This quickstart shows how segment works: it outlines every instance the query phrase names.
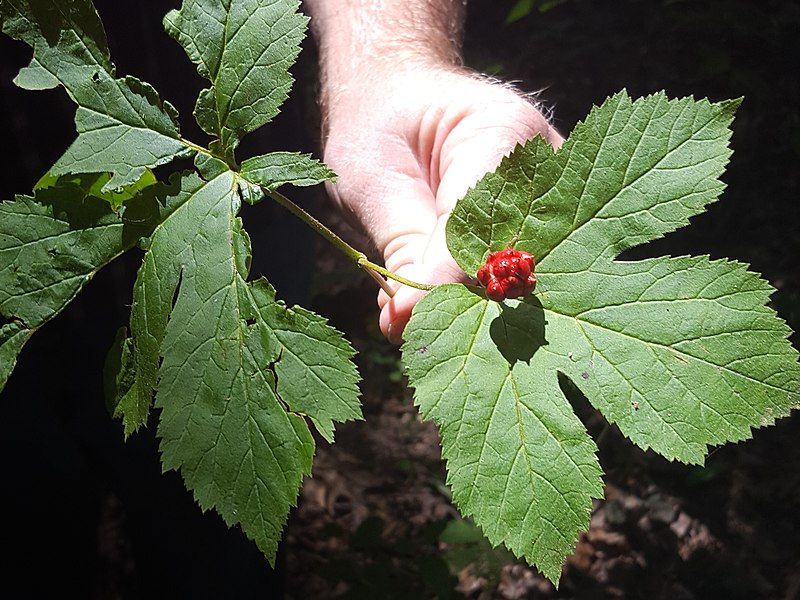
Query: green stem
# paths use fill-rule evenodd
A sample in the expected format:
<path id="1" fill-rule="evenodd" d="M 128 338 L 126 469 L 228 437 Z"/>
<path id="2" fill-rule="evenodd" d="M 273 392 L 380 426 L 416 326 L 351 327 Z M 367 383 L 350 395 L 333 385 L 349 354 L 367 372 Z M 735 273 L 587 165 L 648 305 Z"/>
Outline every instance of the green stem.
<path id="1" fill-rule="evenodd" d="M 411 287 L 427 291 L 432 290 L 435 286 L 412 281 L 396 274 L 381 266 L 369 261 L 365 255 L 351 246 L 310 214 L 283 195 L 276 191 L 262 188 L 265 194 L 306 223 L 351 259 L 355 264 L 364 269 L 378 281 L 382 288 L 391 296 L 393 292 L 385 282 L 381 283 L 382 278 L 373 275 L 377 273 Z"/>
<path id="2" fill-rule="evenodd" d="M 381 266 L 371 262 L 365 258 L 359 262 L 359 266 L 374 271 L 403 284 L 417 289 L 429 291 L 434 289 L 435 285 L 416 282 L 405 278 L 396 274 Z"/>
<path id="3" fill-rule="evenodd" d="M 215 156 L 210 150 L 204 147 L 194 143 L 186 139 L 181 137 L 180 140 L 183 144 L 199 153 L 205 154 L 211 156 Z"/>
<path id="4" fill-rule="evenodd" d="M 288 198 L 276 191 L 262 188 L 265 194 L 299 218 L 334 245 L 374 279 L 389 296 L 394 296 L 394 291 L 379 274 L 403 284 L 414 288 L 427 291 L 432 290 L 435 286 L 413 281 L 398 275 L 381 266 L 369 261 L 365 255 L 348 244 L 332 231 L 306 211 L 297 205 Z M 237 168 L 223 157 L 218 156 L 209 149 L 183 138 L 179 138 L 183 144 L 195 151 L 225 161 L 235 173 Z"/>
<path id="5" fill-rule="evenodd" d="M 217 159 L 227 164 L 231 171 L 238 172 L 238 167 L 233 158 L 227 158 L 214 153 L 213 151 L 207 148 L 182 137 L 179 139 L 186 147 L 197 152 Z"/>

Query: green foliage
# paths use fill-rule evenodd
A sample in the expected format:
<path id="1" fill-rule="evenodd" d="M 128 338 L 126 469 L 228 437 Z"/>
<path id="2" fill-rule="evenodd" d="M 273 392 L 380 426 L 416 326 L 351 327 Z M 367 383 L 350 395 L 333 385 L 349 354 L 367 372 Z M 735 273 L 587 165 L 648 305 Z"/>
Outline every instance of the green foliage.
<path id="1" fill-rule="evenodd" d="M 0 204 L 0 313 L 7 321 L 0 330 L 0 385 L 4 385 L 27 338 L 71 301 L 97 270 L 137 243 L 147 250 L 133 291 L 130 336 L 121 328 L 105 363 L 104 380 L 109 412 L 122 419 L 126 438 L 146 424 L 154 394 L 160 413 L 158 432 L 164 469 L 178 469 L 203 510 L 214 507 L 229 525 L 238 524 L 272 563 L 289 509 L 295 504 L 302 477 L 310 474 L 314 445 L 309 423 L 332 442 L 335 422 L 361 418 L 353 349 L 341 334 L 312 312 L 282 304 L 266 280 L 247 281 L 251 257 L 250 240 L 238 215 L 242 200 L 253 202 L 283 184 L 313 185 L 334 177 L 331 171 L 307 155 L 276 153 L 249 159 L 238 170 L 233 150 L 242 136 L 268 122 L 286 97 L 292 80 L 287 70 L 297 56 L 306 24 L 296 1 L 187 1 L 165 19 L 170 33 L 180 41 L 214 86 L 201 94 L 196 115 L 203 129 L 217 138 L 208 149 L 180 138 L 175 110 L 146 85 L 132 78 L 115 79 L 102 25 L 90 1 L 1 0 L 2 31 L 33 46 L 34 58 L 15 81 L 27 89 L 46 89 L 61 84 L 77 104 L 78 139 L 36 187 L 35 195 Z M 149 168 L 194 153 L 198 173 L 179 174 L 168 184 L 157 183 Z"/>
<path id="2" fill-rule="evenodd" d="M 237 523 L 268 557 L 274 557 L 282 526 L 304 475 L 309 474 L 315 444 L 302 417 L 286 410 L 275 393 L 275 375 L 270 368 L 280 356 L 281 347 L 273 341 L 263 319 L 266 306 L 263 283 L 249 284 L 245 280 L 249 263 L 249 242 L 235 213 L 238 207 L 233 174 L 227 173 L 193 188 L 190 199 L 156 230 L 136 284 L 132 314 L 133 350 L 139 374 L 157 374 L 153 380 L 140 378 L 135 382 L 141 396 L 149 397 L 151 383 L 157 390 L 156 404 L 162 410 L 159 431 L 164 469 L 179 469 L 203 510 L 214 506 L 228 523 Z M 164 356 L 159 369 L 158 358 L 148 347 L 155 342 Z"/>
<path id="3" fill-rule="evenodd" d="M 0 316 L 13 322 L 4 326 L 0 337 L 3 365 L 0 371 L 0 390 L 4 386 L 19 352 L 30 335 L 61 311 L 79 292 L 97 271 L 150 233 L 157 222 L 170 210 L 164 203 L 171 186 L 162 184 L 145 186 L 139 190 L 136 203 L 115 212 L 98 189 L 108 178 L 107 174 L 60 178 L 56 182 L 49 177 L 41 181 L 33 196 L 18 196 L 15 201 L 0 203 Z"/>
<path id="4" fill-rule="evenodd" d="M 267 123 L 277 115 L 279 107 L 288 96 L 293 80 L 288 70 L 297 57 L 308 19 L 299 13 L 299 0 L 239 0 L 184 0 L 181 11 L 172 11 L 164 18 L 167 32 L 182 45 L 202 76 L 211 81 L 212 87 L 201 92 L 195 110 L 197 121 L 206 133 L 216 137 L 222 154 L 229 154 L 243 136 Z"/>
<path id="5" fill-rule="evenodd" d="M 350 344 L 321 317 L 300 307 L 289 308 L 275 299 L 275 292 L 271 287 L 263 285 L 257 289 L 263 311 L 263 326 L 271 336 L 272 344 L 281 350 L 280 360 L 275 364 L 275 373 L 278 379 L 277 392 L 293 411 L 308 416 L 320 434 L 330 442 L 334 441 L 334 422 L 343 422 L 361 418 L 357 384 L 359 377 L 356 368 L 350 360 L 355 354 Z"/>
<path id="6" fill-rule="evenodd" d="M 354 352 L 339 334 L 316 315 L 300 309 L 289 310 L 275 301 L 274 292 L 263 279 L 251 284 L 246 281 L 250 262 L 250 242 L 236 213 L 240 204 L 234 173 L 227 172 L 206 183 L 195 176 L 184 181 L 185 202 L 154 233 L 135 286 L 131 322 L 133 355 L 136 363 L 135 389 L 140 401 L 131 418 L 142 414 L 141 407 L 149 405 L 153 390 L 157 390 L 156 405 L 162 409 L 159 431 L 164 468 L 179 469 L 203 508 L 215 507 L 229 523 L 237 521 L 268 557 L 273 557 L 288 510 L 296 497 L 302 476 L 309 474 L 314 443 L 302 414 L 308 416 L 330 440 L 334 434 L 332 421 L 360 418 L 357 397 L 357 373 L 350 360 Z"/>
<path id="7" fill-rule="evenodd" d="M 211 84 L 198 98 L 195 114 L 201 127 L 214 138 L 208 148 L 181 138 L 175 110 L 148 85 L 133 78 L 116 78 L 101 23 L 90 0 L 0 0 L 1 31 L 33 47 L 33 59 L 15 81 L 29 90 L 63 86 L 77 105 L 77 139 L 29 195 L 0 205 L 0 389 L 5 384 L 28 337 L 60 312 L 101 267 L 137 244 L 146 252 L 133 291 L 130 332 L 121 327 L 106 361 L 104 379 L 109 411 L 122 420 L 126 438 L 145 425 L 155 396 L 163 469 L 178 469 L 203 510 L 214 508 L 229 525 L 238 524 L 271 561 L 303 477 L 310 474 L 315 445 L 310 426 L 332 442 L 336 423 L 361 418 L 353 348 L 337 330 L 311 311 L 282 304 L 266 279 L 248 280 L 252 246 L 238 214 L 242 203 L 271 197 L 309 222 L 313 219 L 274 190 L 283 185 L 314 185 L 336 177 L 326 166 L 306 155 L 279 151 L 237 162 L 235 150 L 242 137 L 273 119 L 293 82 L 288 70 L 297 55 L 307 22 L 294 0 L 188 0 L 165 18 L 166 27 Z M 533 562 L 556 584 L 563 561 L 588 523 L 593 499 L 603 496 L 597 449 L 561 391 L 559 373 L 568 377 L 600 412 L 638 445 L 687 463 L 702 463 L 709 446 L 742 439 L 799 405 L 800 369 L 785 326 L 765 305 L 773 289 L 739 263 L 688 257 L 619 261 L 618 254 L 683 226 L 723 191 L 719 178 L 729 158 L 729 126 L 738 102 L 669 101 L 662 93 L 632 102 L 623 91 L 595 109 L 556 153 L 539 137 L 518 148 L 458 203 L 447 226 L 448 245 L 462 269 L 473 274 L 490 252 L 512 245 L 538 257 L 539 291 L 535 297 L 494 304 L 472 286 L 441 285 L 417 304 L 402 353 L 423 416 L 439 424 L 454 502 L 496 543 Z M 157 182 L 151 168 L 192 154 L 197 172 L 176 173 L 167 183 Z M 451 582 L 442 564 L 419 572 L 438 584 Z M 335 238 L 355 261 L 364 256 Z M 529 13 L 535 3 L 518 2 L 518 12 Z"/>
<path id="8" fill-rule="evenodd" d="M 113 190 L 136 182 L 148 168 L 160 165 L 191 152 L 180 139 L 176 110 L 168 103 L 162 102 L 153 87 L 132 77 L 117 78 L 109 54 L 104 29 L 91 2 L 84 0 L 4 0 L 0 6 L 0 27 L 4 33 L 31 46 L 35 52 L 31 64 L 22 70 L 14 82 L 21 87 L 34 90 L 48 89 L 62 84 L 77 105 L 76 122 L 78 138 L 50 171 L 54 176 L 77 173 L 97 173 L 107 171 L 113 175 L 103 187 L 103 191 Z"/>
<path id="9" fill-rule="evenodd" d="M 536 9 L 541 13 L 547 12 L 567 0 L 518 0 L 509 11 L 505 20 L 505 24 L 509 25 L 526 18 Z"/>
<path id="10" fill-rule="evenodd" d="M 249 181 L 270 189 L 274 189 L 282 185 L 289 184 L 297 186 L 311 186 L 327 181 L 335 181 L 335 175 L 327 166 L 308 155 L 286 152 L 275 152 L 242 161 L 241 169 L 242 175 Z"/>
<path id="11" fill-rule="evenodd" d="M 503 542 L 557 583 L 563 559 L 573 550 L 578 532 L 588 527 L 591 498 L 601 497 L 601 481 L 593 444 L 558 387 L 557 372 L 568 376 L 604 416 L 639 446 L 687 463 L 701 464 L 709 446 L 748 439 L 753 428 L 770 424 L 800 404 L 800 366 L 787 338 L 791 330 L 766 305 L 773 288 L 739 263 L 702 257 L 659 258 L 632 262 L 614 260 L 621 252 L 684 226 L 724 189 L 719 179 L 729 158 L 729 125 L 739 101 L 712 103 L 687 99 L 670 101 L 661 93 L 634 102 L 622 91 L 591 112 L 556 153 L 539 137 L 520 147 L 477 184 L 455 208 L 447 227 L 448 246 L 463 270 L 473 274 L 491 252 L 511 245 L 536 255 L 539 285 L 536 297 L 497 305 L 466 285 L 440 286 L 417 306 L 408 328 L 404 357 L 422 414 L 440 426 L 454 499 L 465 515 L 473 516 L 493 543 Z"/>
<path id="12" fill-rule="evenodd" d="M 486 589 L 496 588 L 500 581 L 503 567 L 514 562 L 513 555 L 502 546 L 494 547 L 487 541 L 481 530 L 470 521 L 461 519 L 455 519 L 448 522 L 439 536 L 439 542 L 446 544 L 444 558 L 453 574 L 457 574 L 466 568 L 471 567 L 474 576 L 487 579 Z"/>
<path id="13" fill-rule="evenodd" d="M 422 416 L 439 424 L 453 499 L 463 515 L 473 517 L 493 544 L 504 542 L 516 555 L 530 557 L 545 575 L 557 582 L 564 557 L 573 550 L 577 534 L 588 526 L 592 498 L 602 497 L 601 471 L 595 455 L 596 447 L 560 392 L 556 375 L 560 357 L 543 345 L 545 326 L 542 310 L 535 305 L 517 302 L 493 303 L 462 285 L 437 286 L 415 309 L 404 347 L 404 358 Z"/>
<path id="14" fill-rule="evenodd" d="M 11 322 L 0 327 L 0 390 L 4 387 L 12 371 L 16 364 L 17 358 L 27 340 L 32 332 L 20 322 Z"/>

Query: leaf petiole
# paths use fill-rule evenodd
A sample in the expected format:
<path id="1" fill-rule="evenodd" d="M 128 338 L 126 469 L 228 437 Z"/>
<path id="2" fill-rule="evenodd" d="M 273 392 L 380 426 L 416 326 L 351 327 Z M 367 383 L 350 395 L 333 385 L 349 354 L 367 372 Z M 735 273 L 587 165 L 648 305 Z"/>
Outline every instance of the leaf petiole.
<path id="1" fill-rule="evenodd" d="M 398 275 L 381 266 L 369 261 L 365 255 L 351 246 L 310 214 L 281 193 L 261 187 L 265 194 L 298 217 L 335 246 L 352 260 L 355 264 L 369 273 L 390 297 L 394 295 L 394 291 L 388 284 L 381 275 L 405 285 L 418 289 L 429 291 L 436 286 L 413 281 Z"/>
<path id="2" fill-rule="evenodd" d="M 352 260 L 359 267 L 366 271 L 390 297 L 394 297 L 395 291 L 383 277 L 394 280 L 404 285 L 418 289 L 428 291 L 434 289 L 434 285 L 421 283 L 402 277 L 383 267 L 368 260 L 365 254 L 357 250 L 351 246 L 309 213 L 280 193 L 262 186 L 263 192 L 303 221 L 335 246 Z M 181 137 L 181 142 L 194 151 L 214 157 L 224 161 L 225 159 L 217 155 L 209 149 Z"/>
<path id="3" fill-rule="evenodd" d="M 179 141 L 189 148 L 197 152 L 211 156 L 215 156 L 210 150 L 204 147 L 182 137 L 181 137 Z"/>

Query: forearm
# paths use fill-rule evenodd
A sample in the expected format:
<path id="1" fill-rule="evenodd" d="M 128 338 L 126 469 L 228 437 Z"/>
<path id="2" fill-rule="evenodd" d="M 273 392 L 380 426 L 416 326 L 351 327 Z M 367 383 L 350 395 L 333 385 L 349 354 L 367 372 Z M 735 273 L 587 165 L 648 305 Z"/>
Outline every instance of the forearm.
<path id="1" fill-rule="evenodd" d="M 356 77 L 360 80 L 386 68 L 422 68 L 429 66 L 460 66 L 461 30 L 465 0 L 306 0 L 305 5 L 312 18 L 311 27 L 319 47 L 323 101 L 329 96 L 347 88 Z"/>

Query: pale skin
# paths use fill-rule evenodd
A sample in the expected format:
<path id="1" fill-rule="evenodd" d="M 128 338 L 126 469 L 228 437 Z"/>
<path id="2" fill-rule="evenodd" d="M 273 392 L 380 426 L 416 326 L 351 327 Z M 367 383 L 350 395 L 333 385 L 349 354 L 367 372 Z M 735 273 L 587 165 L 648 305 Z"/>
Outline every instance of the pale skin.
<path id="1" fill-rule="evenodd" d="M 462 67 L 460 53 L 460 27 L 463 22 L 464 2 L 460 0 L 306 0 L 314 34 L 320 48 L 324 159 L 338 175 L 338 181 L 327 188 L 335 205 L 369 236 L 382 256 L 388 269 L 414 281 L 435 284 L 470 280 L 450 256 L 445 240 L 445 223 L 456 201 L 487 172 L 494 169 L 515 145 L 540 134 L 557 148 L 564 141 L 532 101 L 509 86 L 485 78 Z M 414 306 L 426 292 L 390 281 L 394 295 L 379 291 L 380 329 L 391 342 L 399 343 Z"/>

